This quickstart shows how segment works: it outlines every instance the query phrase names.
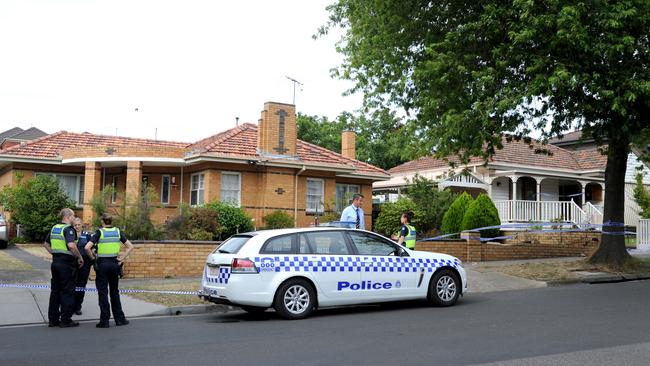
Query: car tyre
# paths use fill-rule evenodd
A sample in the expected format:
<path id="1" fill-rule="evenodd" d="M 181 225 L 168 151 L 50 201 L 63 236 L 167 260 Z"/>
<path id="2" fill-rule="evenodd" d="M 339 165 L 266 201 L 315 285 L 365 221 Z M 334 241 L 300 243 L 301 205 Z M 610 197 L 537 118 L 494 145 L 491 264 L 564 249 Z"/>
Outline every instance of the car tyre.
<path id="1" fill-rule="evenodd" d="M 451 306 L 455 304 L 460 294 L 461 285 L 457 275 L 452 270 L 444 269 L 435 273 L 431 280 L 429 285 L 428 298 L 432 305 L 444 307 Z"/>
<path id="2" fill-rule="evenodd" d="M 0 249 L 7 249 L 8 245 L 8 242 L 3 240 L 0 240 Z"/>
<path id="3" fill-rule="evenodd" d="M 288 280 L 281 285 L 276 293 L 274 301 L 274 307 L 277 313 L 283 318 L 291 320 L 304 318 L 310 315 L 315 307 L 315 292 L 312 286 L 305 280 L 296 278 Z"/>
<path id="4" fill-rule="evenodd" d="M 249 306 L 243 305 L 239 307 L 248 313 L 255 315 L 258 315 L 264 313 L 267 309 L 268 308 L 256 306 Z"/>

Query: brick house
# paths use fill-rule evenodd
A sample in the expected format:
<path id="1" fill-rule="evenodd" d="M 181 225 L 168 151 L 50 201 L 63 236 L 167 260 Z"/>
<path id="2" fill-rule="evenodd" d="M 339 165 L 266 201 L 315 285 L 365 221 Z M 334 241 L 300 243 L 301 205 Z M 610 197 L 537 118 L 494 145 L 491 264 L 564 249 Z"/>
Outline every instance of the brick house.
<path id="1" fill-rule="evenodd" d="M 281 210 L 293 216 L 297 226 L 308 226 L 313 222 L 315 214 L 345 207 L 349 193 L 360 192 L 368 198 L 364 203 L 366 226 L 371 226 L 371 191 L 373 182 L 390 179 L 388 173 L 381 169 L 354 159 L 355 153 L 355 137 L 353 133 L 344 133 L 342 155 L 297 139 L 295 105 L 267 102 L 257 125 L 247 123 L 193 143 L 162 141 L 61 131 L 0 151 L 0 186 L 16 185 L 18 173 L 26 178 L 41 174 L 55 175 L 61 186 L 77 204 L 77 209 L 85 222 L 90 222 L 94 216 L 89 204 L 92 196 L 108 185 L 113 185 L 117 191 L 126 191 L 126 197 L 134 197 L 140 194 L 144 181 L 153 186 L 159 200 L 153 214 L 154 221 L 161 223 L 177 214 L 180 204 L 199 205 L 216 200 L 227 201 L 243 208 L 253 217 L 257 226 L 264 226 L 263 217 L 272 211 Z M 111 204 L 116 206 L 121 203 L 118 194 L 111 197 Z"/>

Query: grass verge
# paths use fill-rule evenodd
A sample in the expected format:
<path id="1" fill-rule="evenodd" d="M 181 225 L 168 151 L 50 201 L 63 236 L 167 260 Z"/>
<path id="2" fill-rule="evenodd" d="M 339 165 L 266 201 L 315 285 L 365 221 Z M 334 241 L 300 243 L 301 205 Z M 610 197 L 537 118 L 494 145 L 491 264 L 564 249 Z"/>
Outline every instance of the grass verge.
<path id="1" fill-rule="evenodd" d="M 16 247 L 28 253 L 48 261 L 52 261 L 52 255 L 40 244 L 16 244 Z"/>
<path id="2" fill-rule="evenodd" d="M 201 286 L 200 279 L 183 280 L 175 279 L 166 279 L 162 280 L 151 280 L 144 282 L 122 282 L 120 288 L 125 289 L 158 290 L 171 291 L 197 291 Z M 197 305 L 204 305 L 208 303 L 200 299 L 195 295 L 158 294 L 156 293 L 128 293 L 128 296 L 145 301 L 170 307 L 174 306 Z"/>
<path id="3" fill-rule="evenodd" d="M 0 270 L 29 270 L 34 268 L 29 264 L 19 260 L 8 254 L 4 252 L 0 251 Z"/>

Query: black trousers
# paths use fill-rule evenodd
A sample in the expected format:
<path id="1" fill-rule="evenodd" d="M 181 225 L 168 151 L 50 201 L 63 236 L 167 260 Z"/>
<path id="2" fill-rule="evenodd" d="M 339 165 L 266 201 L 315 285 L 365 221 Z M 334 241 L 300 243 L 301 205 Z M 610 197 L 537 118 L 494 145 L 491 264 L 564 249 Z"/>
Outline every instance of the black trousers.
<path id="1" fill-rule="evenodd" d="M 78 270 L 76 283 L 76 287 L 81 288 L 85 288 L 87 284 L 92 264 L 89 257 L 83 256 L 84 263 L 82 267 Z M 75 291 L 75 298 L 74 311 L 81 310 L 83 301 L 85 296 L 85 291 Z"/>
<path id="2" fill-rule="evenodd" d="M 113 314 L 113 318 L 117 321 L 125 320 L 125 316 L 122 310 L 119 292 L 119 265 L 117 259 L 112 257 L 108 258 L 103 258 L 99 257 L 97 261 L 96 283 L 98 292 L 100 312 L 100 322 L 106 323 L 110 320 L 111 309 Z M 109 303 L 109 293 L 110 295 L 110 306 Z"/>
<path id="3" fill-rule="evenodd" d="M 51 266 L 52 279 L 51 280 L 51 290 L 49 302 L 48 313 L 49 323 L 54 324 L 61 322 L 69 322 L 74 311 L 75 291 L 75 287 L 78 264 L 76 257 L 64 254 L 54 254 Z"/>

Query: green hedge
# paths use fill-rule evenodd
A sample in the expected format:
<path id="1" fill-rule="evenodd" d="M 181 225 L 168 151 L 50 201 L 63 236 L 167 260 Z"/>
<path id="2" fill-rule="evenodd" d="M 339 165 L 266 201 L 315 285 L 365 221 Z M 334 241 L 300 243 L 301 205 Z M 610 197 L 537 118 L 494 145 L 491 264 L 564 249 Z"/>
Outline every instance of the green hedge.
<path id="1" fill-rule="evenodd" d="M 461 232 L 461 226 L 467 209 L 473 201 L 472 197 L 466 192 L 464 192 L 456 198 L 444 215 L 442 221 L 441 232 L 444 234 L 449 234 Z"/>
<path id="2" fill-rule="evenodd" d="M 264 216 L 264 224 L 267 229 L 273 229 L 290 228 L 294 227 L 294 218 L 290 215 L 283 211 L 277 210 L 273 212 Z"/>
<path id="3" fill-rule="evenodd" d="M 469 230 L 482 227 L 501 225 L 497 209 L 490 197 L 485 194 L 480 194 L 469 206 L 463 218 L 461 226 L 461 230 Z M 501 230 L 497 229 L 490 229 L 486 230 L 481 230 L 481 238 L 491 238 L 499 236 Z"/>
<path id="4" fill-rule="evenodd" d="M 393 203 L 386 203 L 381 206 L 381 211 L 375 223 L 374 230 L 377 232 L 389 237 L 398 232 L 401 226 L 400 219 L 403 212 L 408 211 L 413 211 L 414 215 L 411 223 L 417 230 L 422 227 L 422 221 L 424 217 L 424 214 L 410 198 L 400 198 L 399 200 Z"/>

